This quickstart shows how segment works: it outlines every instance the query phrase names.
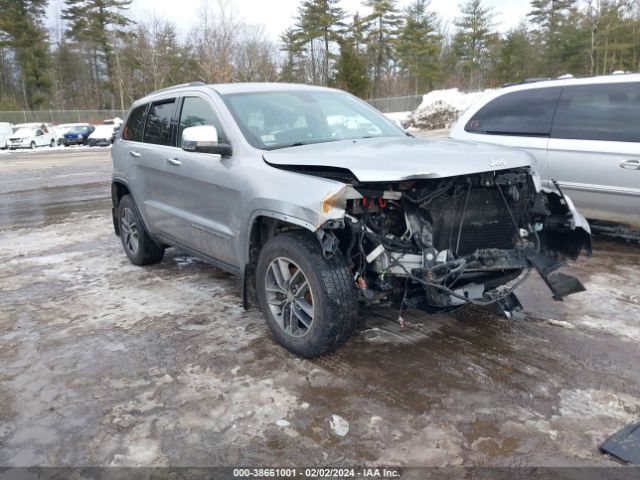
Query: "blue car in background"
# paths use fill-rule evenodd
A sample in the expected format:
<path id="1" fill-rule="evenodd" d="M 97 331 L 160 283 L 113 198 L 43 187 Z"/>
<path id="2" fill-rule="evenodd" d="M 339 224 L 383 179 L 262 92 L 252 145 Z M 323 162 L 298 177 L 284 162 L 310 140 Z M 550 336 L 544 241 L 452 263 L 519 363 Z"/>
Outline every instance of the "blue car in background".
<path id="1" fill-rule="evenodd" d="M 85 126 L 80 126 L 74 127 L 65 133 L 62 140 L 62 144 L 65 146 L 76 145 L 84 145 L 88 144 L 88 139 L 90 135 L 94 132 L 95 128 L 94 126 L 87 125 Z"/>

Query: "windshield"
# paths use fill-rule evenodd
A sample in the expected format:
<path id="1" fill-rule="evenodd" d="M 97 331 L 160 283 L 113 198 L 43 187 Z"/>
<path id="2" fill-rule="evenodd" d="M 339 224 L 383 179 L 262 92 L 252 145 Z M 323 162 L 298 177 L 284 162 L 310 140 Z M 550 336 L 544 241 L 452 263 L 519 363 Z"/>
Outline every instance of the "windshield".
<path id="1" fill-rule="evenodd" d="M 247 141 L 254 147 L 269 150 L 307 144 L 376 137 L 405 136 L 404 131 L 373 109 L 350 95 L 338 92 L 310 91 L 277 91 L 275 92 L 258 92 L 223 95 L 223 99 L 240 127 Z"/>
<path id="2" fill-rule="evenodd" d="M 25 128 L 18 128 L 18 129 L 14 131 L 14 134 L 20 137 L 29 137 L 35 134 L 33 129 Z"/>

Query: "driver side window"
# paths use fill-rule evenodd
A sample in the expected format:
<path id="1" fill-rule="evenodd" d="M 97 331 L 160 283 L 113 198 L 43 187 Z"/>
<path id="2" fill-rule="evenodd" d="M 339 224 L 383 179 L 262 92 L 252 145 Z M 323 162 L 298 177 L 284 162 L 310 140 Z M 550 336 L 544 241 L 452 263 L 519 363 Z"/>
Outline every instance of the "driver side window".
<path id="1" fill-rule="evenodd" d="M 223 130 L 218 118 L 209 104 L 204 99 L 197 97 L 185 97 L 183 103 L 180 118 L 178 140 L 178 146 L 180 146 L 183 132 L 186 128 L 205 125 L 215 127 L 218 133 L 218 142 L 229 144 L 229 140 Z"/>

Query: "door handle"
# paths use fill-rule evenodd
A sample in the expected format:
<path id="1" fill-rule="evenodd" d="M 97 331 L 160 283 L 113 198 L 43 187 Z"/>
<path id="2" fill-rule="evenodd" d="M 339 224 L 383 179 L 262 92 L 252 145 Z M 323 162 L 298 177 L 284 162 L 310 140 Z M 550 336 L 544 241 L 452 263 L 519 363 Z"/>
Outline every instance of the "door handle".
<path id="1" fill-rule="evenodd" d="M 140 158 L 141 156 L 141 154 L 135 151 L 129 151 L 129 155 L 134 158 Z"/>
<path id="2" fill-rule="evenodd" d="M 628 161 L 623 161 L 620 163 L 620 167 L 624 169 L 635 170 L 640 170 L 640 160 L 626 160 Z"/>
<path id="3" fill-rule="evenodd" d="M 175 158 L 167 158 L 167 161 L 170 165 L 175 166 L 179 166 L 181 165 L 181 161 Z"/>

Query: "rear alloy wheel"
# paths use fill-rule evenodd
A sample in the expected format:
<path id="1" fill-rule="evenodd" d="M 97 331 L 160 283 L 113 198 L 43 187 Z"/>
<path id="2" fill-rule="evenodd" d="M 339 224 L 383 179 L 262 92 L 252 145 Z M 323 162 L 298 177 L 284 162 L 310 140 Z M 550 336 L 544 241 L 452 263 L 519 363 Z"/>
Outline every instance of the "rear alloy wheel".
<path id="1" fill-rule="evenodd" d="M 350 337 L 356 326 L 358 311 L 357 295 L 352 277 L 342 256 L 338 254 L 328 259 L 324 257 L 319 241 L 307 232 L 291 232 L 278 235 L 268 242 L 261 251 L 256 271 L 256 284 L 259 303 L 272 334 L 279 343 L 293 353 L 305 358 L 313 358 L 334 350 Z"/>
<path id="2" fill-rule="evenodd" d="M 52 139 L 50 143 L 50 147 L 53 148 L 56 146 L 56 142 L 55 139 Z"/>
<path id="3" fill-rule="evenodd" d="M 36 148 L 36 144 L 35 141 L 31 141 L 30 145 L 30 149 L 32 149 L 32 150 Z"/>
<path id="4" fill-rule="evenodd" d="M 119 231 L 122 244 L 126 254 L 130 261 L 136 265 L 141 266 L 153 264 L 160 262 L 164 255 L 164 249 L 156 244 L 149 236 L 145 229 L 136 207 L 134 203 L 129 195 L 124 195 L 120 201 L 118 208 Z"/>

